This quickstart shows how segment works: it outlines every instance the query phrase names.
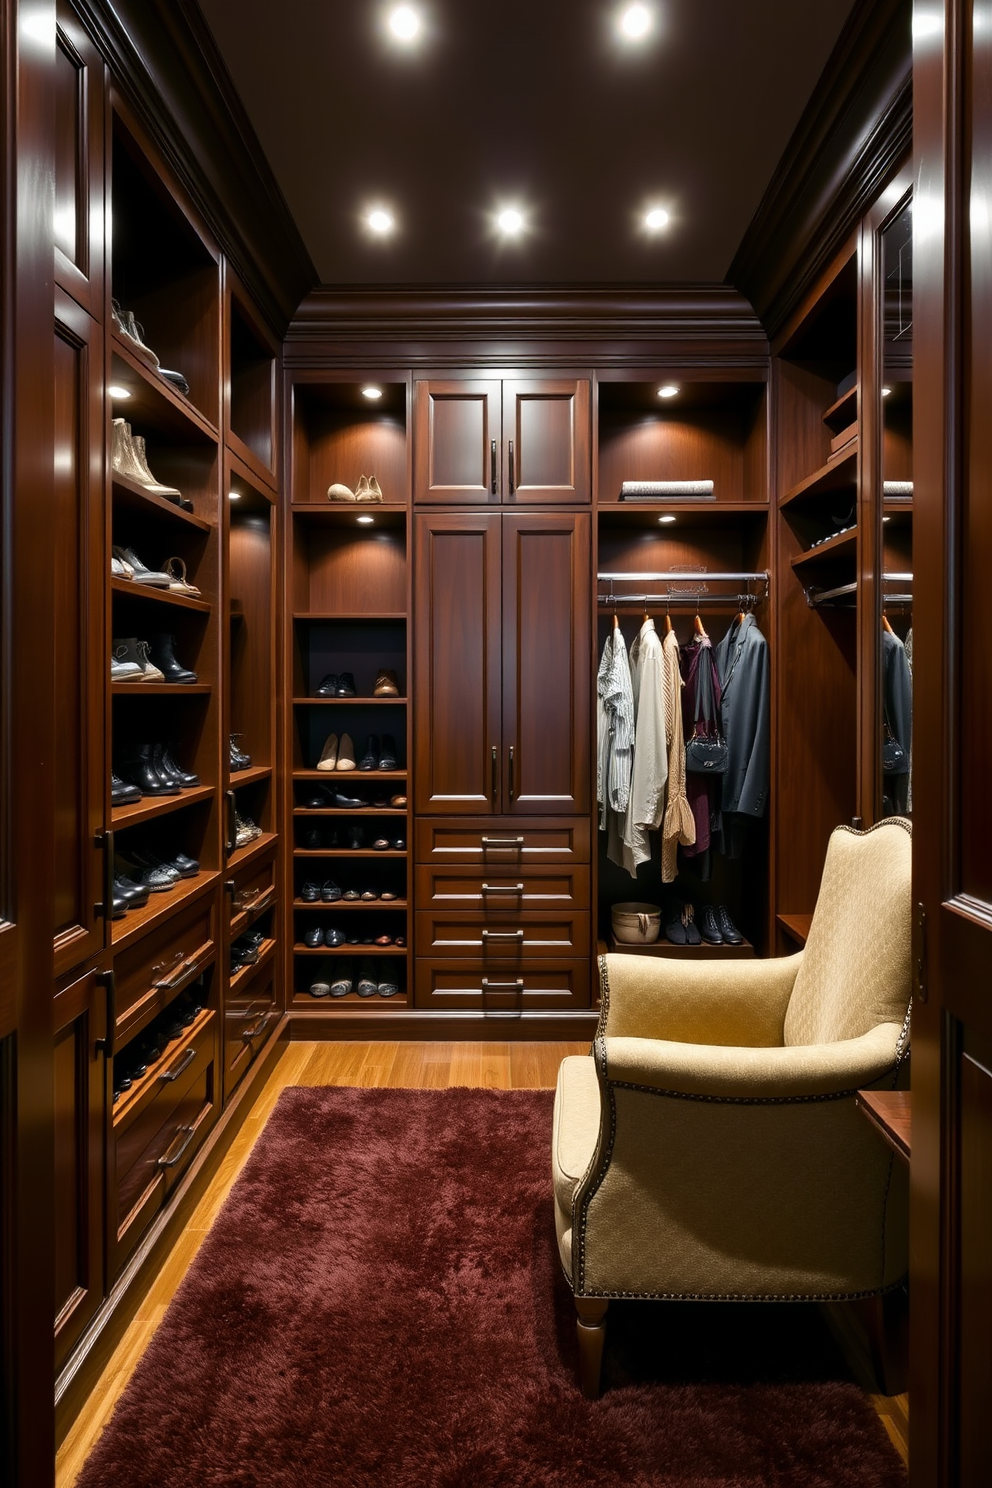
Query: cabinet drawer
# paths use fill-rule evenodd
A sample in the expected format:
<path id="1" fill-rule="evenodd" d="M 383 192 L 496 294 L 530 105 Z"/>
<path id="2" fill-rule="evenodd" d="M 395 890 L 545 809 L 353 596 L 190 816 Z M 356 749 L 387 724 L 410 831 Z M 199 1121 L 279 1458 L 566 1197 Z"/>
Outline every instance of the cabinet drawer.
<path id="1" fill-rule="evenodd" d="M 521 913 L 483 916 L 456 912 L 446 913 L 427 910 L 416 913 L 416 955 L 423 957 L 463 957 L 484 961 L 517 962 L 534 958 L 556 958 L 589 956 L 589 913 Z"/>
<path id="2" fill-rule="evenodd" d="M 252 863 L 226 881 L 232 936 L 234 938 L 248 928 L 254 917 L 274 904 L 276 896 L 275 875 L 275 858 L 273 853 L 266 861 Z"/>
<path id="3" fill-rule="evenodd" d="M 590 823 L 588 818 L 566 818 L 555 820 L 530 819 L 523 826 L 519 818 L 495 818 L 473 822 L 445 819 L 418 818 L 415 825 L 415 854 L 417 862 L 474 864 L 488 872 L 492 867 L 508 870 L 525 865 L 588 863 L 590 859 Z"/>
<path id="4" fill-rule="evenodd" d="M 529 1010 L 542 1011 L 590 1006 L 590 962 L 577 959 L 528 963 L 527 968 L 501 967 L 487 969 L 477 960 L 440 960 L 418 959 L 415 964 L 415 1005 L 420 1008 L 485 1011 L 494 1014 L 512 1015 Z"/>
<path id="5" fill-rule="evenodd" d="M 481 874 L 477 866 L 457 867 L 431 864 L 418 866 L 415 871 L 417 906 L 443 911 L 458 910 L 485 914 L 532 911 L 588 910 L 590 869 L 585 865 L 540 869 L 528 864 L 514 871 L 502 865 L 494 865 Z"/>
<path id="6" fill-rule="evenodd" d="M 214 955 L 214 894 L 204 896 L 117 955 L 114 962 L 116 993 L 116 1047 L 121 1047 L 201 974 Z"/>
<path id="7" fill-rule="evenodd" d="M 247 984 L 239 987 L 236 994 L 228 997 L 225 1007 L 224 1032 L 225 1099 L 226 1102 L 264 1044 L 276 1021 L 274 966 L 271 958 Z"/>
<path id="8" fill-rule="evenodd" d="M 161 1070 L 151 1075 L 147 1087 L 114 1124 L 115 1184 L 111 1204 L 114 1267 L 118 1270 L 192 1160 L 211 1122 L 216 1102 L 215 1088 L 214 1017 L 210 1016 L 162 1062 Z"/>

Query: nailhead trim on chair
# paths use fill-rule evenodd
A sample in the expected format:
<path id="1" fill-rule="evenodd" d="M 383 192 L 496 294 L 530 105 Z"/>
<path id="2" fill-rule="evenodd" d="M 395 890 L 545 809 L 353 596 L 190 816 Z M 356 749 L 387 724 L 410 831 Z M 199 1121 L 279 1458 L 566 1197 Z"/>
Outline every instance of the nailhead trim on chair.
<path id="1" fill-rule="evenodd" d="M 668 1098 L 709 1103 L 751 1106 L 771 1106 L 828 1102 L 847 1099 L 855 1095 L 860 1087 L 836 1092 L 808 1095 L 773 1097 L 743 1097 L 719 1096 L 670 1090 L 642 1084 L 617 1080 L 610 1082 L 611 1086 Z"/>

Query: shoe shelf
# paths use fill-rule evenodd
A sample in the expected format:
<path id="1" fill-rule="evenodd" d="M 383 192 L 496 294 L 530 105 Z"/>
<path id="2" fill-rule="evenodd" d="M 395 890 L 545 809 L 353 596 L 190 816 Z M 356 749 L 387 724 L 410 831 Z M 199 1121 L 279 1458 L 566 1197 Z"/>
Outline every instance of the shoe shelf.
<path id="1" fill-rule="evenodd" d="M 130 395 L 120 409 L 131 424 L 150 425 L 158 431 L 182 438 L 217 440 L 219 431 L 177 387 L 161 377 L 132 352 L 126 339 L 112 329 L 112 360 L 111 383 L 127 388 Z"/>
<path id="2" fill-rule="evenodd" d="M 398 861 L 405 860 L 408 849 L 391 849 L 378 850 L 370 848 L 355 849 L 345 848 L 307 849 L 295 848 L 294 857 L 306 859 L 338 858 L 361 858 Z"/>
<path id="3" fill-rule="evenodd" d="M 195 897 L 213 888 L 221 875 L 215 870 L 204 870 L 189 878 L 183 879 L 170 890 L 150 894 L 148 903 L 143 908 L 130 910 L 123 918 L 112 922 L 112 942 L 114 951 L 118 952 L 137 940 L 152 928 L 157 927 L 175 914 Z"/>
<path id="4" fill-rule="evenodd" d="M 616 953 L 679 959 L 752 959 L 755 955 L 754 946 L 745 939 L 739 944 L 720 943 L 714 944 L 703 941 L 700 945 L 675 944 L 662 939 L 650 944 L 638 945 L 619 941 L 611 934 L 609 944 L 610 951 Z"/>
<path id="5" fill-rule="evenodd" d="M 809 571 L 823 562 L 841 559 L 852 559 L 856 556 L 857 540 L 857 531 L 855 527 L 827 539 L 816 546 L 792 558 L 791 565 L 796 572 Z"/>
<path id="6" fill-rule="evenodd" d="M 258 957 L 255 961 L 232 970 L 229 978 L 228 989 L 230 994 L 234 994 L 252 979 L 273 956 L 276 948 L 276 938 L 267 938 L 260 944 Z"/>
<path id="7" fill-rule="evenodd" d="M 216 789 L 212 785 L 187 788 L 176 795 L 161 797 L 145 797 L 140 801 L 111 808 L 111 826 L 116 831 L 162 816 L 213 797 Z"/>
<path id="8" fill-rule="evenodd" d="M 212 608 L 209 602 L 175 593 L 131 580 L 111 577 L 111 591 L 116 594 L 125 595 L 132 600 L 185 609 L 209 615 Z"/>
<path id="9" fill-rule="evenodd" d="M 330 697 L 326 698 L 308 697 L 297 697 L 292 700 L 295 706 L 321 706 L 332 705 L 341 706 L 354 706 L 358 705 L 367 706 L 393 706 L 405 704 L 408 700 L 405 696 L 376 697 L 366 696 L 356 696 L 354 697 Z"/>
<path id="10" fill-rule="evenodd" d="M 290 509 L 294 517 L 311 522 L 348 527 L 355 525 L 359 516 L 371 516 L 374 520 L 369 524 L 362 524 L 367 532 L 377 527 L 389 529 L 401 529 L 405 527 L 407 507 L 405 503 L 371 502 L 348 502 L 332 503 L 325 500 L 322 504 L 318 502 L 293 502 Z"/>
<path id="11" fill-rule="evenodd" d="M 113 696 L 153 695 L 158 696 L 169 696 L 186 695 L 205 696 L 212 692 L 212 685 L 208 683 L 194 683 L 188 684 L 176 683 L 117 682 L 111 684 L 111 692 Z"/>
<path id="12" fill-rule="evenodd" d="M 857 458 L 857 442 L 852 446 L 847 446 L 842 456 L 831 460 L 789 490 L 779 501 L 779 506 L 782 511 L 814 502 L 821 496 L 829 495 L 846 490 L 853 492 L 856 486 Z"/>
<path id="13" fill-rule="evenodd" d="M 254 766 L 244 770 L 229 773 L 229 785 L 231 789 L 239 789 L 243 786 L 254 784 L 271 778 L 272 770 L 269 766 Z"/>
<path id="14" fill-rule="evenodd" d="M 215 1016 L 214 1010 L 208 1007 L 201 1012 L 190 1026 L 183 1031 L 182 1035 L 171 1041 L 158 1061 L 148 1067 L 146 1074 L 133 1081 L 131 1088 L 123 1094 L 113 1107 L 113 1121 L 115 1128 L 133 1108 L 142 1103 L 142 1099 L 149 1091 L 158 1091 L 163 1076 L 178 1064 L 188 1047 L 196 1042 Z"/>
<path id="15" fill-rule="evenodd" d="M 337 947 L 329 948 L 325 946 L 311 948 L 297 942 L 293 947 L 293 954 L 309 957 L 346 958 L 383 957 L 406 958 L 407 947 L 345 944 Z"/>
<path id="16" fill-rule="evenodd" d="M 211 531 L 213 524 L 163 497 L 158 496 L 116 471 L 111 471 L 115 510 L 125 510 L 141 519 L 164 517 L 182 526 L 206 533 Z"/>
<path id="17" fill-rule="evenodd" d="M 813 917 L 812 914 L 797 914 L 779 913 L 776 917 L 776 923 L 789 937 L 801 947 L 805 947 Z"/>
<path id="18" fill-rule="evenodd" d="M 362 771 L 357 769 L 346 771 L 323 771 L 315 769 L 299 769 L 292 772 L 292 779 L 318 781 L 330 785 L 338 781 L 364 781 L 369 784 L 376 781 L 397 780 L 401 781 L 407 778 L 408 771 L 403 769 Z M 400 812 L 406 811 L 404 806 L 390 809 Z"/>
<path id="19" fill-rule="evenodd" d="M 374 1014 L 376 1009 L 386 1010 L 391 1007 L 408 1008 L 409 1003 L 406 993 L 402 990 L 390 997 L 383 997 L 379 994 L 363 997 L 353 991 L 343 996 L 316 997 L 306 989 L 295 989 L 290 1006 L 295 1009 L 319 1009 L 324 1006 L 333 1017 L 332 1009 L 345 1008 L 352 1011 L 357 1007 Z"/>
<path id="20" fill-rule="evenodd" d="M 242 866 L 247 862 L 260 855 L 269 847 L 277 841 L 277 834 L 272 832 L 265 832 L 242 847 L 236 849 L 227 860 L 225 871 L 229 872 Z"/>
<path id="21" fill-rule="evenodd" d="M 359 814 L 363 817 L 378 816 L 390 816 L 402 821 L 406 820 L 406 808 L 361 806 L 351 807 L 294 807 L 292 814 L 296 816 L 313 817 L 324 816 L 339 817 Z"/>
<path id="22" fill-rule="evenodd" d="M 400 623 L 407 621 L 407 611 L 377 611 L 373 616 L 366 612 L 346 611 L 314 611 L 295 611 L 292 616 L 293 621 L 297 623 L 347 622 L 359 625 L 366 625 L 371 621 L 378 621 Z"/>
<path id="23" fill-rule="evenodd" d="M 267 911 L 275 908 L 277 902 L 274 890 L 261 896 L 262 901 L 256 906 L 252 906 L 240 911 L 233 916 L 230 922 L 230 938 L 232 942 L 245 933 L 258 918 Z"/>
<path id="24" fill-rule="evenodd" d="M 330 902 L 296 899 L 292 900 L 292 907 L 297 910 L 328 915 L 374 911 L 381 913 L 388 913 L 396 911 L 406 911 L 409 903 L 405 898 L 385 901 L 378 899 L 372 901 L 338 900 Z M 406 950 L 402 946 L 396 952 Z"/>

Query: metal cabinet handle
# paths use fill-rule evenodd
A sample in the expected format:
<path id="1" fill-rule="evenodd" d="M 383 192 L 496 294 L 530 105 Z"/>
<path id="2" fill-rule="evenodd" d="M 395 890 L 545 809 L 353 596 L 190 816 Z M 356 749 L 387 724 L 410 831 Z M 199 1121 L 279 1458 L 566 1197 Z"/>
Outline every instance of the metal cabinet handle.
<path id="1" fill-rule="evenodd" d="M 235 899 L 235 908 L 238 914 L 247 913 L 253 913 L 259 910 L 271 900 L 274 895 L 275 890 L 273 885 L 269 885 L 256 891 L 254 895 L 242 902 Z"/>
<path id="2" fill-rule="evenodd" d="M 482 977 L 481 984 L 483 991 L 487 991 L 491 989 L 511 989 L 519 991 L 523 991 L 524 983 L 523 978 L 519 978 L 509 981 L 492 981 L 487 977 Z"/>
<path id="3" fill-rule="evenodd" d="M 264 1031 L 270 1019 L 270 1011 L 263 1011 L 259 1016 L 255 1025 L 242 1031 L 242 1041 L 249 1044 L 253 1039 Z"/>
<path id="4" fill-rule="evenodd" d="M 497 492 L 497 444 L 496 440 L 491 440 L 491 494 L 495 495 Z"/>
<path id="5" fill-rule="evenodd" d="M 181 1126 L 177 1129 L 176 1138 L 185 1135 L 185 1139 L 173 1156 L 169 1157 L 168 1152 L 158 1159 L 158 1166 L 162 1168 L 172 1168 L 179 1162 L 192 1141 L 196 1130 L 195 1126 Z"/>
<path id="6" fill-rule="evenodd" d="M 509 801 L 512 802 L 514 798 L 515 786 L 515 761 L 514 746 L 510 745 L 509 750 L 508 787 Z"/>
<path id="7" fill-rule="evenodd" d="M 495 931 L 484 929 L 481 932 L 481 937 L 483 941 L 490 940 L 511 940 L 521 942 L 524 940 L 524 930 L 520 929 L 512 931 Z"/>
<path id="8" fill-rule="evenodd" d="M 493 745 L 491 751 L 491 794 L 492 804 L 495 810 L 498 802 L 499 782 L 498 747 Z"/>
<path id="9" fill-rule="evenodd" d="M 481 843 L 483 847 L 491 847 L 511 849 L 515 849 L 523 846 L 524 842 L 523 835 L 510 838 L 497 838 L 484 835 L 481 838 Z"/>
<path id="10" fill-rule="evenodd" d="M 225 792 L 228 810 L 226 851 L 228 855 L 233 854 L 236 848 L 237 842 L 236 813 L 236 799 L 234 790 L 229 790 Z"/>
<path id="11" fill-rule="evenodd" d="M 194 976 L 199 970 L 199 964 L 195 959 L 191 958 L 184 962 L 172 975 L 168 975 L 152 982 L 152 987 L 161 990 L 170 990 L 189 976 Z"/>
<path id="12" fill-rule="evenodd" d="M 189 1046 L 179 1064 L 173 1069 L 161 1072 L 158 1078 L 165 1082 L 174 1082 L 189 1066 L 196 1059 L 198 1051 L 195 1046 Z"/>
<path id="13" fill-rule="evenodd" d="M 524 890 L 524 883 L 519 883 L 512 885 L 491 885 L 484 882 L 481 886 L 482 894 L 501 894 L 520 895 Z"/>
<path id="14" fill-rule="evenodd" d="M 511 439 L 508 443 L 508 475 L 509 493 L 513 494 L 515 490 L 515 467 L 514 444 Z"/>
<path id="15" fill-rule="evenodd" d="M 94 915 L 101 917 L 108 921 L 112 919 L 113 911 L 114 879 L 114 831 L 109 829 L 96 836 L 95 845 L 102 848 L 104 852 L 103 875 L 103 900 L 94 906 Z"/>
<path id="16" fill-rule="evenodd" d="M 95 980 L 104 986 L 106 993 L 106 1030 L 105 1037 L 95 1041 L 96 1052 L 103 1052 L 108 1059 L 113 1059 L 116 1029 L 116 991 L 115 974 L 113 970 L 96 973 Z"/>

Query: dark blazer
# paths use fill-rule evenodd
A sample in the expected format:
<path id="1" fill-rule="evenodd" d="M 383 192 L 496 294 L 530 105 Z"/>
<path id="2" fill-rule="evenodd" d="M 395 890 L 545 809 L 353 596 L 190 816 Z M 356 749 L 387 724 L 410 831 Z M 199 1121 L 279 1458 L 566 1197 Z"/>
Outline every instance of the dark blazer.
<path id="1" fill-rule="evenodd" d="M 746 818 L 760 818 L 766 810 L 769 791 L 770 761 L 770 668 L 767 642 L 751 613 L 739 623 L 735 620 L 715 651 L 722 691 L 721 708 L 723 730 L 728 746 L 728 768 L 722 779 L 722 842 L 717 844 L 728 857 L 739 857 L 742 853 Z"/>

